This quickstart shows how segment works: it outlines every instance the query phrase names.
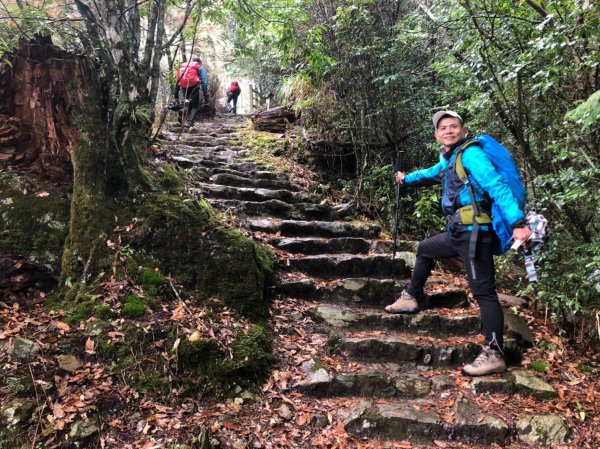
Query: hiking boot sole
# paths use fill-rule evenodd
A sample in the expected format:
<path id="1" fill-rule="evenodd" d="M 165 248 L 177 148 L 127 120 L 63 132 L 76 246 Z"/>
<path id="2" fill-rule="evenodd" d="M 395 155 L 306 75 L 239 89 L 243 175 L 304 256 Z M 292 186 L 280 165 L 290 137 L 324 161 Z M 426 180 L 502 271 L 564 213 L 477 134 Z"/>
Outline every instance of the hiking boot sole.
<path id="1" fill-rule="evenodd" d="M 414 314 L 418 312 L 419 312 L 419 308 L 409 309 L 396 309 L 398 310 L 393 309 L 389 309 L 387 308 L 391 306 L 387 306 L 383 309 L 388 313 L 397 314 L 403 314 L 401 313 L 410 314 Z"/>
<path id="2" fill-rule="evenodd" d="M 472 377 L 477 377 L 490 375 L 492 374 L 503 373 L 507 371 L 506 367 L 502 368 L 497 368 L 480 373 L 468 373 L 463 367 L 462 372 L 463 374 Z"/>

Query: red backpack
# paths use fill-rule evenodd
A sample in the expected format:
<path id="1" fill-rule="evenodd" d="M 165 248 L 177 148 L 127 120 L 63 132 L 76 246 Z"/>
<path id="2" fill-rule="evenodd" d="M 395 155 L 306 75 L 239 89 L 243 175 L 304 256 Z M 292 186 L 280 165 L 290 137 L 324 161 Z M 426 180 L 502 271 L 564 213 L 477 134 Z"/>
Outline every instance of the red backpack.
<path id="1" fill-rule="evenodd" d="M 231 84 L 229 89 L 228 92 L 233 94 L 238 95 L 241 93 L 241 90 L 237 81 L 233 81 Z"/>
<path id="2" fill-rule="evenodd" d="M 187 88 L 192 87 L 196 85 L 200 82 L 198 75 L 198 70 L 201 65 L 196 62 L 190 62 L 184 63 L 177 72 L 177 78 L 179 86 L 183 88 Z"/>

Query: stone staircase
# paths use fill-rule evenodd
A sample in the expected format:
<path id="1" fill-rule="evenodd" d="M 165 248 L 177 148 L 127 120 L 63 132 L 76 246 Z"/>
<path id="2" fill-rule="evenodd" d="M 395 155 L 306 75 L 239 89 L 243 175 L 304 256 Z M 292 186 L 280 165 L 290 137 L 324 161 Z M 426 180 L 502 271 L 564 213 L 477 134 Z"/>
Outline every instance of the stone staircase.
<path id="1" fill-rule="evenodd" d="M 477 308 L 471 308 L 464 290 L 448 288 L 431 295 L 421 312 L 413 315 L 391 315 L 382 311 L 402 290 L 414 261 L 415 242 L 401 242 L 396 257 L 392 258 L 392 242 L 380 238 L 381 228 L 376 224 L 349 220 L 347 208 L 324 204 L 292 183 L 287 175 L 251 158 L 243 143 L 240 129 L 247 119 L 239 116 L 217 116 L 214 121 L 197 124 L 195 128 L 180 134 L 176 126 L 163 134 L 177 164 L 188 171 L 194 183 L 191 193 L 207 200 L 215 209 L 235 215 L 238 226 L 275 249 L 280 259 L 278 293 L 282 299 L 302 300 L 310 303 L 311 331 L 327 335 L 330 353 L 321 355 L 335 359 L 335 367 L 316 356 L 301 364 L 301 379 L 289 388 L 316 401 L 322 398 L 357 398 L 357 404 L 343 421 L 347 432 L 356 436 L 426 443 L 435 440 L 507 445 L 514 441 L 542 443 L 564 441 L 566 424 L 560 417 L 535 417 L 527 411 L 505 420 L 500 406 L 490 412 L 479 399 L 488 394 L 496 405 L 509 400 L 514 392 L 541 400 L 557 395 L 551 386 L 515 365 L 506 374 L 474 379 L 463 377 L 458 368 L 474 358 L 480 349 L 479 318 Z M 507 335 L 517 356 L 520 348 L 533 345 L 533 337 L 526 324 L 516 315 L 507 313 Z M 543 418 L 549 420 L 553 430 L 541 430 L 531 423 Z M 550 441 L 548 435 L 561 436 Z"/>

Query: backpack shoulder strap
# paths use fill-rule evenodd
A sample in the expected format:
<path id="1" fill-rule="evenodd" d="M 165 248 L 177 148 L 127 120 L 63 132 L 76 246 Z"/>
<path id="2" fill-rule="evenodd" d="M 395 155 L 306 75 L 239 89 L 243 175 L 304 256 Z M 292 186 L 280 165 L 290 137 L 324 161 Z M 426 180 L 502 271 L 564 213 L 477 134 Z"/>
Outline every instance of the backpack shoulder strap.
<path id="1" fill-rule="evenodd" d="M 472 261 L 475 258 L 479 226 L 477 218 L 480 214 L 479 208 L 475 199 L 473 188 L 469 180 L 465 169 L 462 163 L 462 153 L 469 147 L 475 145 L 482 147 L 482 143 L 475 139 L 470 139 L 457 149 L 454 164 L 454 171 L 467 188 L 471 202 L 473 214 L 472 230 L 471 233 L 469 247 L 469 257 Z M 473 277 L 476 278 L 476 274 L 473 270 Z"/>
<path id="2" fill-rule="evenodd" d="M 455 171 L 458 177 L 464 182 L 467 178 L 467 174 L 462 162 L 462 153 L 469 147 L 475 145 L 482 147 L 482 143 L 475 139 L 470 139 L 462 145 L 456 150 L 455 162 L 454 163 Z"/>

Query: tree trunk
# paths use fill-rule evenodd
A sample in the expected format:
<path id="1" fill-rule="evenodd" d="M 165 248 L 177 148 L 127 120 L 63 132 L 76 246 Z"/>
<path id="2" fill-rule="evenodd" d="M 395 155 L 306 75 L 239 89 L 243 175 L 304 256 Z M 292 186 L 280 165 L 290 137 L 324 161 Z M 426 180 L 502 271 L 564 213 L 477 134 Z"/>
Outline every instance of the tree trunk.
<path id="1" fill-rule="evenodd" d="M 259 112 L 252 117 L 253 126 L 255 130 L 277 133 L 285 132 L 289 124 L 295 122 L 295 114 L 289 106 L 282 106 L 268 110 Z"/>
<path id="2" fill-rule="evenodd" d="M 3 116 L 0 139 L 0 160 L 6 165 L 21 168 L 56 183 L 71 184 L 73 177 L 71 153 L 78 144 L 78 133 L 72 121 L 73 100 L 79 101 L 81 92 L 76 89 L 72 81 L 79 78 L 84 83 L 90 78 L 87 63 L 83 58 L 70 56 L 66 59 L 63 51 L 51 45 L 50 39 L 37 36 L 33 42 L 21 44 L 10 64 L 4 61 L 0 64 L 0 112 Z"/>

